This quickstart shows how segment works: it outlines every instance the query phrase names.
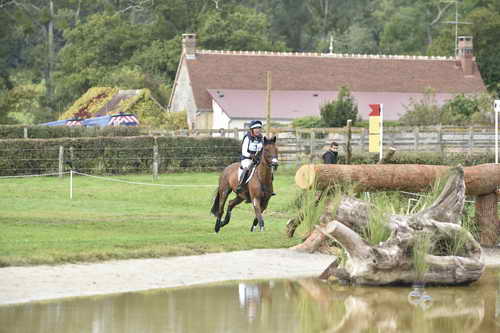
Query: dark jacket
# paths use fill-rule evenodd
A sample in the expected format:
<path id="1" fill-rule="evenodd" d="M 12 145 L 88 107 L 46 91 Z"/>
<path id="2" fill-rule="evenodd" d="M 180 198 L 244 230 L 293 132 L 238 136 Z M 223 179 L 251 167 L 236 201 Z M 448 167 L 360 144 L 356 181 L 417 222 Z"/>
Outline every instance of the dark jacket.
<path id="1" fill-rule="evenodd" d="M 322 157 L 323 160 L 325 164 L 337 164 L 338 154 L 338 152 L 334 152 L 334 151 L 329 150 L 323 154 Z"/>

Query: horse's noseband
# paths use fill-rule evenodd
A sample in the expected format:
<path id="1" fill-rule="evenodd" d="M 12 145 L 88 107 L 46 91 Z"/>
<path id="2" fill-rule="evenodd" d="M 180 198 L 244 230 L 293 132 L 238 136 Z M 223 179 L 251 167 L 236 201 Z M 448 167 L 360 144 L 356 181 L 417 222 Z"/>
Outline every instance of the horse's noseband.
<path id="1" fill-rule="evenodd" d="M 273 157 L 271 161 L 270 167 L 271 167 L 275 170 L 277 170 L 279 163 L 278 164 L 278 159 L 277 157 Z"/>

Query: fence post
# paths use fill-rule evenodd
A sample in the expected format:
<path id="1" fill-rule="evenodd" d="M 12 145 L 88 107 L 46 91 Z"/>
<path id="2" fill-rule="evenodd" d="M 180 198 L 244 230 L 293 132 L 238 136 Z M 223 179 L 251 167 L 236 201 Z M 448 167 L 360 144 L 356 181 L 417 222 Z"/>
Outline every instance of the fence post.
<path id="1" fill-rule="evenodd" d="M 438 148 L 440 152 L 442 157 L 444 157 L 444 148 L 442 136 L 442 126 L 440 123 L 438 130 Z"/>
<path id="2" fill-rule="evenodd" d="M 239 138 L 239 134 L 238 136 L 239 133 L 237 128 L 234 128 L 234 138 L 238 140 Z"/>
<path id="3" fill-rule="evenodd" d="M 417 127 L 415 127 L 413 132 L 414 134 L 414 150 L 417 151 L 418 151 L 419 139 L 419 128 Z"/>
<path id="4" fill-rule="evenodd" d="M 73 196 L 73 171 L 74 170 L 70 169 L 70 200 L 72 200 Z"/>
<path id="5" fill-rule="evenodd" d="M 300 132 L 299 134 L 299 129 L 296 129 L 295 132 L 296 146 L 296 151 L 295 155 L 296 161 L 296 166 L 299 167 L 300 163 L 300 157 L 302 148 L 301 147 L 301 140 L 299 140 Z"/>
<path id="6" fill-rule="evenodd" d="M 63 146 L 59 146 L 59 160 L 58 167 L 59 177 L 61 178 L 63 177 L 64 165 L 64 148 Z"/>
<path id="7" fill-rule="evenodd" d="M 394 127 L 391 132 L 391 147 L 395 147 L 396 140 L 395 140 L 397 132 L 396 134 L 396 130 L 395 132 Z"/>
<path id="8" fill-rule="evenodd" d="M 310 130 L 310 156 L 311 154 L 310 159 L 312 159 L 313 149 L 313 143 L 315 136 L 315 132 L 312 130 Z"/>
<path id="9" fill-rule="evenodd" d="M 352 120 L 350 119 L 348 120 L 347 121 L 347 137 L 346 142 L 347 140 L 346 147 L 346 164 L 351 164 L 352 154 L 351 140 L 352 138 Z"/>
<path id="10" fill-rule="evenodd" d="M 367 134 L 367 129 L 365 128 L 363 128 L 360 136 L 360 148 L 362 152 L 364 151 L 365 141 L 365 137 Z"/>
<path id="11" fill-rule="evenodd" d="M 153 147 L 153 179 L 156 180 L 158 179 L 159 159 L 159 156 L 158 147 L 156 144 Z"/>
<path id="12" fill-rule="evenodd" d="M 24 138 L 27 139 L 28 137 L 28 128 L 25 127 L 24 130 Z"/>
<path id="13" fill-rule="evenodd" d="M 474 142 L 473 144 L 474 132 L 474 127 L 472 124 L 469 129 L 469 154 L 472 154 L 473 150 Z"/>

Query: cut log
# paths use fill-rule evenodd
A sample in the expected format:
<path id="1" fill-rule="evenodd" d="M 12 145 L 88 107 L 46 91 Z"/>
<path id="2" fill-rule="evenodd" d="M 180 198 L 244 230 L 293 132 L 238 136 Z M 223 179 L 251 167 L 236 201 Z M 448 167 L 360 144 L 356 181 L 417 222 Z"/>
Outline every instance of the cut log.
<path id="1" fill-rule="evenodd" d="M 468 231 L 462 228 L 459 223 L 465 199 L 465 188 L 463 168 L 459 167 L 454 169 L 441 194 L 431 206 L 413 215 L 407 216 L 393 215 L 388 218 L 387 225 L 391 232 L 389 239 L 376 245 L 370 245 L 362 236 L 361 230 L 366 226 L 369 207 L 347 199 L 340 206 L 336 217 L 345 220 L 342 222 L 336 219 L 318 227 L 317 230 L 326 236 L 334 239 L 347 251 L 347 259 L 341 263 L 338 259 L 322 274 L 323 278 L 334 276 L 339 279 L 358 284 L 373 285 L 408 284 L 419 282 L 429 284 L 454 285 L 471 283 L 479 279 L 484 269 L 484 265 L 481 261 L 482 250 L 479 244 Z M 413 253 L 423 239 L 428 239 L 433 246 L 418 255 Z M 415 261 L 419 257 L 427 269 L 419 270 Z M 350 215 L 344 212 L 354 209 Z"/>
<path id="2" fill-rule="evenodd" d="M 295 178 L 296 185 L 303 189 L 310 189 L 315 183 L 318 190 L 324 189 L 337 183 L 348 182 L 353 182 L 357 184 L 356 190 L 362 192 L 367 191 L 400 190 L 414 192 L 420 192 L 428 190 L 435 181 L 449 170 L 448 166 L 421 165 L 411 164 L 343 165 L 309 164 L 301 167 L 297 172 Z M 487 194 L 495 192 L 500 183 L 500 164 L 485 164 L 464 168 L 466 189 L 466 194 L 474 196 Z"/>
<path id="3" fill-rule="evenodd" d="M 500 222 L 497 215 L 498 210 L 497 207 L 497 196 L 495 192 L 489 194 L 483 195 L 477 197 L 475 203 L 475 216 L 476 222 L 479 226 L 481 239 L 480 241 L 482 245 L 489 246 L 495 246 L 497 243 L 498 233 L 500 229 Z"/>

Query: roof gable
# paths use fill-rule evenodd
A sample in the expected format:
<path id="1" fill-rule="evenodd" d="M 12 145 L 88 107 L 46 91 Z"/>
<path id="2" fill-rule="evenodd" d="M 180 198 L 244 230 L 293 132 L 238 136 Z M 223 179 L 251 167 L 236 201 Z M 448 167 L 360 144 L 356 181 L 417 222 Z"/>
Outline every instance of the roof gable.
<path id="1" fill-rule="evenodd" d="M 196 103 L 199 109 L 211 109 L 211 101 L 207 89 L 266 90 L 266 72 L 272 71 L 272 90 L 336 91 L 342 86 L 348 86 L 352 92 L 376 92 L 421 93 L 428 87 L 432 87 L 438 93 L 450 93 L 448 94 L 482 92 L 486 90 L 476 66 L 475 75 L 465 77 L 461 69 L 453 58 L 437 57 L 332 55 L 301 53 L 229 52 L 225 51 L 198 51 L 194 59 L 184 60 L 188 70 Z"/>

